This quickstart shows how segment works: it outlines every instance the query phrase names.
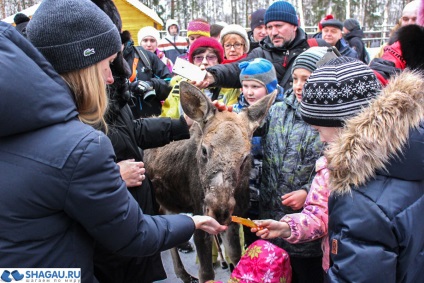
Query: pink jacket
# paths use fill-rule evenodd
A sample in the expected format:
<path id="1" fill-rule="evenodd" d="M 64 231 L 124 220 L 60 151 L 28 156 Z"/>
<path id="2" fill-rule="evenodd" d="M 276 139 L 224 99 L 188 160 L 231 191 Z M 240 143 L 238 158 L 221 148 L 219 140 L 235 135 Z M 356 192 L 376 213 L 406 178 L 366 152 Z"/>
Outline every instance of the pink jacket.
<path id="1" fill-rule="evenodd" d="M 316 161 L 316 175 L 313 180 L 310 190 L 305 201 L 304 207 L 301 213 L 287 214 L 280 221 L 287 222 L 291 229 L 291 236 L 283 239 L 291 243 L 299 243 L 308 242 L 323 237 L 322 241 L 323 259 L 322 266 L 326 272 L 329 268 L 329 254 L 328 231 L 328 199 L 330 191 L 328 185 L 329 171 L 327 167 L 327 159 L 323 156 Z"/>

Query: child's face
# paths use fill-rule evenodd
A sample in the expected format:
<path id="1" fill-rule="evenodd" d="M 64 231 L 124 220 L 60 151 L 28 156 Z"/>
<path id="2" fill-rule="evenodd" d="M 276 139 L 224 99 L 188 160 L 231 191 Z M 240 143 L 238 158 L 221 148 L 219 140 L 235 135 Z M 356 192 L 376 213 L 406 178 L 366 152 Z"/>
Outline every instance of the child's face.
<path id="1" fill-rule="evenodd" d="M 151 52 L 155 52 L 157 48 L 157 42 L 155 38 L 150 36 L 147 36 L 143 38 L 141 42 L 141 46 L 147 50 Z"/>
<path id="2" fill-rule="evenodd" d="M 311 72 L 305 69 L 299 68 L 298 68 L 293 71 L 292 77 L 293 79 L 293 91 L 296 96 L 296 98 L 300 103 L 302 99 L 302 93 L 303 87 L 307 80 L 311 74 Z"/>
<path id="3" fill-rule="evenodd" d="M 333 141 L 337 136 L 337 135 L 341 128 L 335 127 L 328 127 L 316 126 L 312 125 L 312 129 L 313 128 L 318 131 L 320 138 L 321 142 L 326 142 L 328 143 Z"/>
<path id="4" fill-rule="evenodd" d="M 193 34 L 188 37 L 189 43 L 190 46 L 192 44 L 195 43 L 193 42 L 204 35 L 197 34 Z"/>
<path id="5" fill-rule="evenodd" d="M 257 81 L 251 80 L 245 80 L 243 81 L 242 82 L 242 90 L 244 97 L 249 104 L 249 105 L 253 105 L 254 104 L 259 100 L 266 95 L 267 95 L 267 90 L 265 86 Z"/>

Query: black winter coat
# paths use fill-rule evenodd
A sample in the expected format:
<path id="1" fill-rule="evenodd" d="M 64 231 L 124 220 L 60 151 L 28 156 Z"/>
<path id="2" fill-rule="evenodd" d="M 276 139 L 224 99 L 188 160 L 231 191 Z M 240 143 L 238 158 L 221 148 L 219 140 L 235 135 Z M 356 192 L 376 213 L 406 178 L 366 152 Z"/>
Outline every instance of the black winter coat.
<path id="1" fill-rule="evenodd" d="M 300 27 L 297 30 L 295 39 L 287 46 L 283 47 L 274 47 L 268 36 L 259 43 L 260 47 L 253 50 L 249 53 L 247 57 L 237 62 L 229 64 L 219 65 L 207 68 L 207 71 L 213 75 L 215 79 L 215 85 L 227 88 L 241 88 L 240 78 L 239 80 L 240 69 L 237 65 L 242 61 L 247 61 L 256 58 L 264 58 L 272 62 L 276 70 L 278 82 L 286 90 L 292 88 L 291 68 L 296 57 L 310 47 L 308 43 L 306 34 Z M 329 46 L 326 42 L 321 39 L 317 39 L 318 45 L 321 46 Z"/>
<path id="2" fill-rule="evenodd" d="M 369 63 L 369 56 L 366 50 L 365 45 L 362 39 L 364 35 L 363 31 L 359 29 L 360 30 L 354 30 L 345 35 L 345 38 L 348 43 L 350 47 L 356 51 L 358 55 L 358 59 L 367 64 Z"/>
<path id="3" fill-rule="evenodd" d="M 143 154 L 142 149 L 158 147 L 165 145 L 174 140 L 186 139 L 190 137 L 188 127 L 184 118 L 177 119 L 163 118 L 142 118 L 134 120 L 133 115 L 129 106 L 116 90 L 112 86 L 111 93 L 110 111 L 107 117 L 109 127 L 108 136 L 111 141 L 116 154 L 117 162 L 129 159 L 135 159 L 135 161 L 143 161 Z M 97 244 L 95 252 L 95 275 L 100 283 L 128 283 L 151 282 L 166 279 L 166 274 L 162 262 L 160 252 L 147 257 L 123 257 L 111 252 Z M 158 214 L 159 206 L 156 201 L 153 186 L 147 177 L 140 186 L 127 188 L 145 214 L 154 215 Z"/>
<path id="4" fill-rule="evenodd" d="M 140 46 L 134 47 L 132 44 L 125 47 L 123 54 L 125 59 L 133 71 L 133 63 L 134 59 L 137 55 L 136 48 L 145 55 L 150 66 L 146 66 L 143 60 L 139 59 L 136 69 L 137 75 L 137 80 L 152 82 L 154 89 L 156 93 L 155 97 L 144 100 L 143 97 L 137 96 L 133 98 L 133 105 L 131 105 L 131 109 L 135 118 L 156 116 L 160 116 L 162 106 L 161 101 L 164 101 L 168 96 L 172 88 L 171 87 L 168 82 L 172 76 L 167 66 L 153 53 L 146 50 Z"/>

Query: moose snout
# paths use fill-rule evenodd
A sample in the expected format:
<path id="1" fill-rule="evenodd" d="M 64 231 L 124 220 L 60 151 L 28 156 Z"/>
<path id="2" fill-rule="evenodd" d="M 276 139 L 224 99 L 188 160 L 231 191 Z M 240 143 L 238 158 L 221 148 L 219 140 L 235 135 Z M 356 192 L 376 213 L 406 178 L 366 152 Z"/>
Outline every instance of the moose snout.
<path id="1" fill-rule="evenodd" d="M 207 195 L 205 198 L 204 207 L 204 211 L 205 215 L 212 217 L 217 220 L 220 224 L 225 225 L 229 225 L 231 222 L 231 217 L 233 213 L 235 205 L 235 199 L 232 197 L 225 199 L 227 200 L 220 199 L 213 195 Z"/>

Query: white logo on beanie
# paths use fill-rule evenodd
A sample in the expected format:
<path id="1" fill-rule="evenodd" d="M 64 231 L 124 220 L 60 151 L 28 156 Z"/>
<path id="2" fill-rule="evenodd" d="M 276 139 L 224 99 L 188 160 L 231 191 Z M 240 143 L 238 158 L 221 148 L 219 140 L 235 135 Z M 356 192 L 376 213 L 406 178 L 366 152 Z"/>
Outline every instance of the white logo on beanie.
<path id="1" fill-rule="evenodd" d="M 83 53 L 84 56 L 87 57 L 92 55 L 96 53 L 95 52 L 94 48 L 87 48 L 89 49 L 85 49 Z"/>

